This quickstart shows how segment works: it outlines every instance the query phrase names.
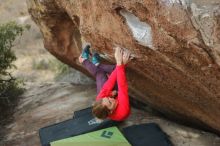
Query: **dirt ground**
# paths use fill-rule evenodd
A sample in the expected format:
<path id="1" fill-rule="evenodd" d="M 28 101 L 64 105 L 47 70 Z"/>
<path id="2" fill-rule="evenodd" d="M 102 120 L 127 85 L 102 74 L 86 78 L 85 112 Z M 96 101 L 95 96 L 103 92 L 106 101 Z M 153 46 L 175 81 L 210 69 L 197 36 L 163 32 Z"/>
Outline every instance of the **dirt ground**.
<path id="1" fill-rule="evenodd" d="M 5 146 L 39 146 L 40 142 L 38 134 L 38 130 L 43 127 L 69 119 L 73 117 L 73 112 L 77 110 L 85 108 L 91 106 L 91 105 L 96 94 L 95 85 L 80 85 L 68 83 L 27 83 L 26 86 L 27 91 L 23 94 L 21 99 L 13 115 L 13 120 L 11 123 L 4 127 L 5 135 L 3 141 L 1 141 L 0 145 Z M 124 127 L 129 126 L 135 124 L 145 123 L 149 123 L 153 122 L 159 124 L 160 127 L 169 135 L 171 140 L 175 146 L 220 146 L 220 138 L 213 134 L 206 132 L 198 130 L 175 123 L 151 113 L 136 109 L 132 108 L 130 117 L 124 122 L 119 127 Z"/>

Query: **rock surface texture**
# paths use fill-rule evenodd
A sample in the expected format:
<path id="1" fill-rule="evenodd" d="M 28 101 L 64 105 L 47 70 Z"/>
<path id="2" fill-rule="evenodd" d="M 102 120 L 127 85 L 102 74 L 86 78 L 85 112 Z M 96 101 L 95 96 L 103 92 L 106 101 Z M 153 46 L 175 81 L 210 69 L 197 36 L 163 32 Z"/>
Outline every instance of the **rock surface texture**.
<path id="1" fill-rule="evenodd" d="M 40 29 L 44 38 L 44 44 L 46 49 L 63 62 L 85 73 L 86 72 L 81 65 L 77 62 L 82 46 L 81 38 L 91 43 L 93 49 L 102 54 L 103 58 L 109 62 L 114 62 L 113 52 L 112 47 L 117 45 L 128 49 L 134 54 L 135 58 L 127 67 L 127 71 L 130 95 L 150 105 L 170 117 L 207 128 L 219 134 L 220 134 L 220 31 L 220 0 L 118 0 L 27 0 L 28 9 L 33 19 Z"/>

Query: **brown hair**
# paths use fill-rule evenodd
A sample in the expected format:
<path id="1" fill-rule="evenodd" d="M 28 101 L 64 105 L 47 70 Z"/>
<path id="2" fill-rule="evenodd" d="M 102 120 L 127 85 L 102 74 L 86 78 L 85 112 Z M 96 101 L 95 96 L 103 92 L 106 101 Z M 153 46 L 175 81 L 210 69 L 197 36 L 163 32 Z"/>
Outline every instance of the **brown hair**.
<path id="1" fill-rule="evenodd" d="M 111 112 L 105 105 L 102 105 L 102 99 L 101 99 L 97 101 L 96 101 L 93 106 L 92 111 L 93 115 L 96 117 L 100 119 L 106 119 Z"/>

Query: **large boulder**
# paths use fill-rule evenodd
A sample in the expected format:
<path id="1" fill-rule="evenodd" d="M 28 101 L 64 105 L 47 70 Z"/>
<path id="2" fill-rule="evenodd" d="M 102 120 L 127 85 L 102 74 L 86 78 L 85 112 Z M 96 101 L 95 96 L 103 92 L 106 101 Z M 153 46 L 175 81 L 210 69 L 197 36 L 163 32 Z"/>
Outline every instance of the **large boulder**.
<path id="1" fill-rule="evenodd" d="M 127 66 L 127 73 L 129 84 L 130 95 L 150 105 L 166 115 L 189 123 L 205 127 L 217 133 L 220 133 L 220 34 L 220 0 L 214 0 L 131 0 L 127 1 L 115 0 L 27 0 L 29 12 L 35 22 L 39 27 L 44 38 L 44 44 L 46 49 L 63 62 L 89 75 L 83 67 L 78 63 L 77 59 L 81 51 L 82 45 L 81 38 L 92 45 L 94 50 L 98 51 L 108 62 L 114 63 L 113 46 L 119 46 L 129 49 L 136 58 Z"/>

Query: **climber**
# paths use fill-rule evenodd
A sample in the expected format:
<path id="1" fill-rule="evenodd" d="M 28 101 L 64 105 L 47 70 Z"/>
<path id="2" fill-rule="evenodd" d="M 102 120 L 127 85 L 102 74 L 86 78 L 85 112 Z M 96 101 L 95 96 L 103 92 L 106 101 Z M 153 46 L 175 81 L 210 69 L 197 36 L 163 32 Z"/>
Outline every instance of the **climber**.
<path id="1" fill-rule="evenodd" d="M 125 119 L 129 116 L 130 112 L 130 108 L 128 94 L 128 87 L 126 79 L 125 68 L 126 64 L 129 62 L 130 58 L 130 53 L 128 50 L 122 49 L 119 47 L 115 47 L 115 53 L 116 65 L 109 65 L 101 64 L 100 61 L 100 57 L 98 53 L 94 53 L 92 56 L 92 62 L 89 61 L 89 56 L 91 55 L 89 47 L 91 46 L 87 45 L 83 50 L 83 51 L 79 58 L 79 62 L 83 64 L 83 65 L 90 73 L 96 77 L 97 95 L 98 93 L 98 95 L 92 109 L 93 115 L 97 117 L 99 119 L 104 119 L 109 118 L 116 121 L 121 121 Z M 114 90 L 114 88 L 118 88 L 118 91 Z M 109 73 L 109 78 L 108 76 Z"/>

